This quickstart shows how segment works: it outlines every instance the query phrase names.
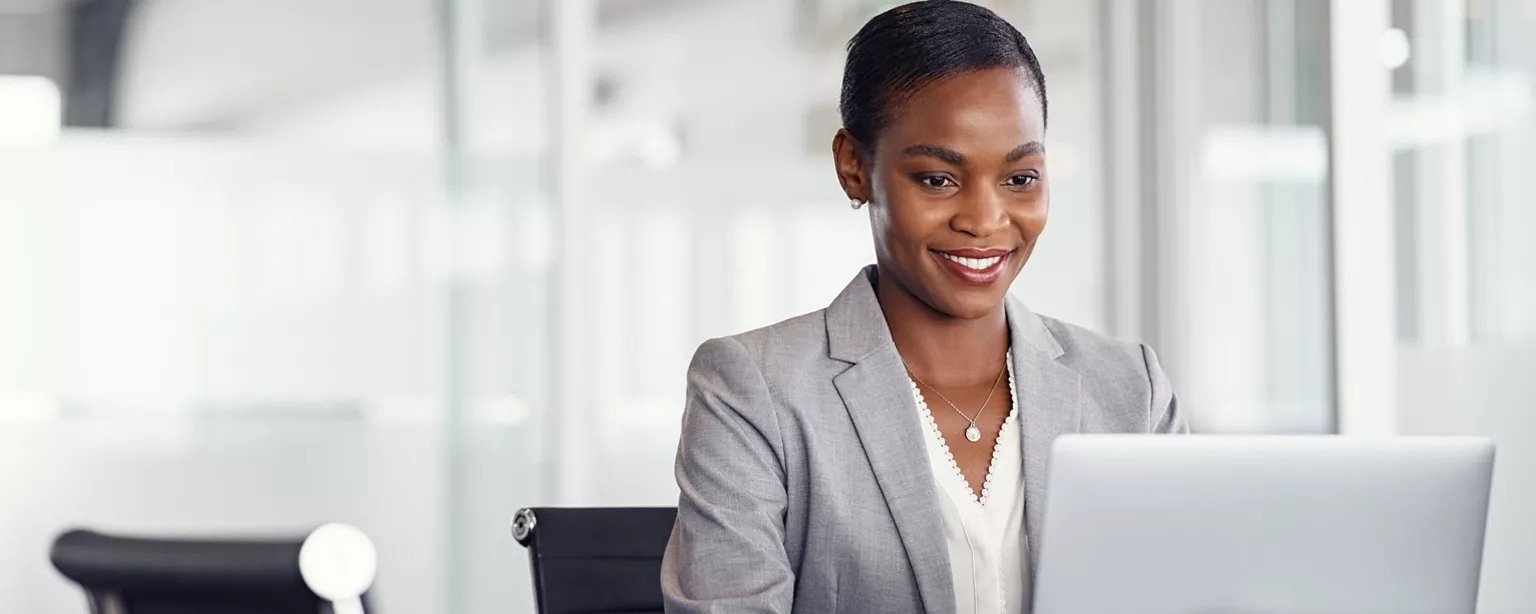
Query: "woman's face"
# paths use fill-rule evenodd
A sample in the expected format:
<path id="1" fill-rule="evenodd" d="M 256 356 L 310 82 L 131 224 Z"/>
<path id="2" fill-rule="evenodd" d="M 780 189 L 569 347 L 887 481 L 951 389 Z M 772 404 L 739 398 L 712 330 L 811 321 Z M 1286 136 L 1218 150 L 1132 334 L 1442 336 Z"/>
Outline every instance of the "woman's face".
<path id="1" fill-rule="evenodd" d="M 926 86 L 895 109 L 868 159 L 860 160 L 850 138 L 841 131 L 833 146 L 840 176 L 850 197 L 869 201 L 877 260 L 884 275 L 891 277 L 916 298 L 943 314 L 968 320 L 994 313 L 1029 257 L 1046 223 L 1050 200 L 1045 170 L 1043 108 L 1022 70 L 1001 67 L 952 76 Z"/>

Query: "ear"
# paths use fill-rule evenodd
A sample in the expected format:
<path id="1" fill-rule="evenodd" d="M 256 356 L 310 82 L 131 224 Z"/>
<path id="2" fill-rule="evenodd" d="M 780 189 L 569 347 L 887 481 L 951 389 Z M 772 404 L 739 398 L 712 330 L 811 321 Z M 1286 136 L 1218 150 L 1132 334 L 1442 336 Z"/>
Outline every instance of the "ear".
<path id="1" fill-rule="evenodd" d="M 860 156 L 858 143 L 846 129 L 839 129 L 834 137 L 832 145 L 835 168 L 838 178 L 847 198 L 867 202 L 871 200 L 872 191 L 867 168 Z"/>

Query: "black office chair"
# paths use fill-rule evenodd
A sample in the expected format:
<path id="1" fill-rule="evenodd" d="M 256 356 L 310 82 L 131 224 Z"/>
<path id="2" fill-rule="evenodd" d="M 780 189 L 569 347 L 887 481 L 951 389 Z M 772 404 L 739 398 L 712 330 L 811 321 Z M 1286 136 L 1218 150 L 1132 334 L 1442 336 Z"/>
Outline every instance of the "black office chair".
<path id="1" fill-rule="evenodd" d="M 570 614 L 663 612 L 660 582 L 661 561 L 676 517 L 676 508 L 531 508 L 518 511 L 513 520 L 513 537 L 529 551 L 537 607 L 540 614 Z"/>
<path id="2" fill-rule="evenodd" d="M 300 569 L 300 552 L 306 540 L 270 541 L 201 541 L 116 537 L 83 530 L 70 530 L 54 541 L 50 557 L 56 569 L 85 590 L 92 614 L 334 614 L 332 604 L 313 593 Z M 364 612 L 368 611 L 365 595 Z"/>

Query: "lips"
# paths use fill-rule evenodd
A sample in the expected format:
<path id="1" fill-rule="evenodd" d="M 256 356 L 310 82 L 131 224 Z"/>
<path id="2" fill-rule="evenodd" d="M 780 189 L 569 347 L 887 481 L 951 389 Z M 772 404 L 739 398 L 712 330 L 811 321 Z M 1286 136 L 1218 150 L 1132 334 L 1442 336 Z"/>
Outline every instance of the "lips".
<path id="1" fill-rule="evenodd" d="M 1000 279 L 1014 250 L 999 249 L 961 248 L 959 249 L 931 250 L 944 269 L 968 285 L 988 285 L 994 283 Z"/>

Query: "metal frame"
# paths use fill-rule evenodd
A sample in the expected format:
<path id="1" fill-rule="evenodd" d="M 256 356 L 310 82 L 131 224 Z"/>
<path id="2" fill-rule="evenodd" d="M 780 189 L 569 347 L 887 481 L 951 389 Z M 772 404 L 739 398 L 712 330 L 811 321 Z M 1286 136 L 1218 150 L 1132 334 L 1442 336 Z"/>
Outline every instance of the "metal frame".
<path id="1" fill-rule="evenodd" d="M 1105 203 L 1107 228 L 1106 255 L 1106 311 L 1111 333 L 1120 337 L 1157 343 L 1156 283 L 1148 283 L 1156 274 L 1157 234 L 1148 221 L 1157 218 L 1151 209 L 1157 203 L 1155 174 L 1146 168 L 1154 147 L 1152 93 L 1154 85 L 1151 75 L 1155 56 L 1152 49 L 1152 37 L 1148 35 L 1150 10 L 1139 0 L 1100 0 L 1102 48 L 1100 74 L 1104 77 L 1103 142 L 1106 165 Z"/>
<path id="2" fill-rule="evenodd" d="M 597 23 L 595 0 L 543 0 L 548 29 L 546 36 L 553 50 L 549 57 L 551 108 L 554 115 L 552 142 L 555 246 L 559 253 L 553 265 L 549 313 L 551 317 L 550 355 L 554 357 L 551 408 L 544 421 L 553 454 L 546 482 L 554 501 L 570 505 L 592 504 L 593 453 L 583 425 L 590 423 L 596 413 L 582 378 L 589 374 L 591 344 L 585 330 L 591 320 L 583 310 L 589 303 L 581 280 L 589 269 L 586 250 L 570 248 L 582 245 L 589 215 L 585 172 L 588 117 L 592 109 L 593 72 L 591 59 Z"/>
<path id="3" fill-rule="evenodd" d="M 458 584 L 463 576 L 465 531 L 457 517 L 465 493 L 464 476 L 467 467 L 462 436 L 467 415 L 468 389 L 466 288 L 456 266 L 452 266 L 446 284 L 442 316 L 444 365 L 442 373 L 444 413 L 442 425 L 443 452 L 445 465 L 443 480 L 443 514 L 447 519 L 442 550 L 444 571 L 440 601 L 451 611 L 462 611 L 463 599 Z M 445 210 L 453 220 L 462 211 L 465 189 L 464 101 L 469 80 L 464 78 L 466 66 L 473 56 L 468 33 L 473 30 L 467 18 L 473 14 L 472 1 L 442 0 L 438 6 L 438 25 L 441 49 L 443 161 L 442 175 Z"/>
<path id="4" fill-rule="evenodd" d="M 1394 218 L 1387 124 L 1390 84 L 1379 54 L 1379 39 L 1388 26 L 1389 8 L 1385 0 L 1330 0 L 1329 39 L 1331 106 L 1329 128 L 1332 217 L 1336 398 L 1340 434 L 1356 435 L 1388 435 L 1397 432 L 1396 305 L 1394 253 Z"/>

